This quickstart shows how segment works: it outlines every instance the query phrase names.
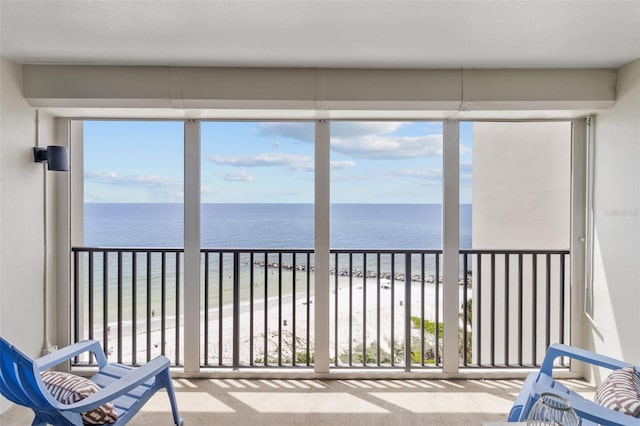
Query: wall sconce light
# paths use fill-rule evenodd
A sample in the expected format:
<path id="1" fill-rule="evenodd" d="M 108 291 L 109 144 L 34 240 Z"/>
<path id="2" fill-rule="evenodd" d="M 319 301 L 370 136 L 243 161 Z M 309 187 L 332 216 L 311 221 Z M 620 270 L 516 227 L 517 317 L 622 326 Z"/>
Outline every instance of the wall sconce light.
<path id="1" fill-rule="evenodd" d="M 69 166 L 67 148 L 63 146 L 50 145 L 45 148 L 33 147 L 34 157 L 34 161 L 39 163 L 46 162 L 48 170 L 55 171 L 69 171 Z"/>

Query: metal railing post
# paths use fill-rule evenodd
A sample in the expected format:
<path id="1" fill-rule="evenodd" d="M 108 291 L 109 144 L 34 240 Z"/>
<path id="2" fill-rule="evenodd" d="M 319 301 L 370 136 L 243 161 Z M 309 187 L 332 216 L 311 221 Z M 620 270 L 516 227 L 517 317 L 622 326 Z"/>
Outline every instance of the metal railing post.
<path id="1" fill-rule="evenodd" d="M 239 330 L 240 324 L 240 264 L 239 259 L 240 255 L 238 252 L 234 252 L 233 257 L 234 266 L 233 275 L 233 369 L 236 370 L 239 368 L 240 344 Z"/>
<path id="2" fill-rule="evenodd" d="M 405 372 L 410 372 L 411 370 L 411 327 L 411 288 L 412 284 L 411 277 L 411 252 L 405 252 L 405 283 L 404 294 L 405 336 Z"/>

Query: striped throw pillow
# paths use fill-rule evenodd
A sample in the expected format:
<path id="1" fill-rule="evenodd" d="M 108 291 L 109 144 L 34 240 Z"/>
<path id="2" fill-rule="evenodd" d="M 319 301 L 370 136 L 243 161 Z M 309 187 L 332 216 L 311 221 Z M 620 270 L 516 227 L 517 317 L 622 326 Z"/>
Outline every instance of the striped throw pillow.
<path id="1" fill-rule="evenodd" d="M 72 404 L 82 400 L 94 393 L 98 392 L 100 389 L 95 383 L 88 379 L 74 375 L 55 371 L 47 371 L 40 374 L 45 386 L 56 400 L 64 404 Z M 110 423 L 117 421 L 118 415 L 113 404 L 107 403 L 82 414 L 83 423 L 92 425 Z"/>
<path id="2" fill-rule="evenodd" d="M 599 405 L 636 417 L 640 417 L 640 372 L 633 367 L 628 367 L 613 371 L 597 388 L 594 400 Z"/>

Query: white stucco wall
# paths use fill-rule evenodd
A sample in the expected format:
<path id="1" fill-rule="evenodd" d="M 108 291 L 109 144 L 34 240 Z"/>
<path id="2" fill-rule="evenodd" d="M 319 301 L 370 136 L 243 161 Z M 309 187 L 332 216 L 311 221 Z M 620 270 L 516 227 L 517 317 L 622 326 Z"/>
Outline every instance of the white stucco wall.
<path id="1" fill-rule="evenodd" d="M 0 112 L 0 275 L 0 334 L 32 357 L 40 356 L 43 344 L 43 170 L 43 166 L 34 163 L 31 150 L 35 143 L 35 110 L 27 104 L 22 95 L 22 67 L 1 57 L 0 80 L 1 103 Z M 42 145 L 51 144 L 53 139 L 53 118 L 48 114 L 40 114 L 40 138 Z M 0 396 L 0 413 L 9 408 L 9 403 Z"/>
<path id="2" fill-rule="evenodd" d="M 492 250 L 569 250 L 570 225 L 571 122 L 518 122 L 514 123 L 476 122 L 473 126 L 473 248 Z M 504 347 L 508 336 L 510 364 L 518 363 L 519 316 L 518 256 L 509 256 L 509 300 L 505 300 L 505 257 L 498 254 L 495 258 L 495 296 L 491 292 L 491 256 L 483 256 L 481 277 L 478 273 L 478 266 L 474 258 L 474 312 L 482 311 L 480 315 L 473 315 L 474 329 L 478 329 L 478 319 L 482 320 L 482 363 L 487 363 L 491 344 L 489 324 L 495 319 L 495 363 L 505 364 Z M 523 260 L 523 337 L 523 363 L 541 362 L 546 346 L 545 322 L 546 256 L 537 256 L 537 282 L 532 282 L 532 255 L 524 255 Z M 553 257 L 550 265 L 552 290 L 550 344 L 561 340 L 557 317 L 559 310 L 559 257 Z M 537 302 L 537 344 L 534 358 L 532 331 L 532 300 L 534 292 Z M 495 298 L 495 318 L 492 318 L 492 308 L 490 302 Z M 505 306 L 509 307 L 509 317 L 505 319 Z M 567 326 L 564 338 L 568 342 L 569 330 Z M 507 335 L 505 331 L 505 320 L 509 325 Z M 479 352 L 476 347 L 474 355 L 476 361 Z"/>
<path id="3" fill-rule="evenodd" d="M 640 365 L 640 142 L 640 59 L 620 68 L 618 76 L 616 105 L 608 112 L 597 116 L 595 121 L 594 232 L 593 287 L 594 291 L 593 324 L 585 323 L 585 341 L 589 349 Z M 601 372 L 596 372 L 594 379 L 599 380 Z"/>
<path id="4" fill-rule="evenodd" d="M 571 124 L 567 122 L 522 123 L 480 123 L 473 124 L 473 245 L 475 249 L 565 249 L 569 247 L 570 192 Z"/>

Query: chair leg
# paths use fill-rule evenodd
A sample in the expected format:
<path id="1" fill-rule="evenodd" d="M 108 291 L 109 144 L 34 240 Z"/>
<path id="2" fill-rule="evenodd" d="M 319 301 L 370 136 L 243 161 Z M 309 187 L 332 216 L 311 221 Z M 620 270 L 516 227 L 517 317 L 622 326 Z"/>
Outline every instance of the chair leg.
<path id="1" fill-rule="evenodd" d="M 184 422 L 182 418 L 180 418 L 175 394 L 170 374 L 169 369 L 166 369 L 164 373 L 164 379 L 168 397 L 169 397 L 171 407 L 174 421 L 174 424 L 178 426 L 182 426 Z"/>
<path id="2" fill-rule="evenodd" d="M 44 426 L 48 425 L 48 422 L 40 416 L 41 415 L 36 414 L 33 421 L 32 420 L 31 426 Z"/>

